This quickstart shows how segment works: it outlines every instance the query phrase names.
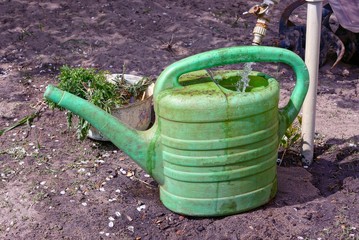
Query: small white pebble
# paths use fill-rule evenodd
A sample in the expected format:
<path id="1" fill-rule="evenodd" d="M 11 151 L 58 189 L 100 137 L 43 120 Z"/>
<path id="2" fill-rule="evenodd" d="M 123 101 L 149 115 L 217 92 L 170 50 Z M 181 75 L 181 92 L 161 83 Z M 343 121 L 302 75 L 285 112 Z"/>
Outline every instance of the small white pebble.
<path id="1" fill-rule="evenodd" d="M 149 174 L 145 174 L 144 177 L 149 178 L 151 176 Z"/>
<path id="2" fill-rule="evenodd" d="M 62 195 L 66 194 L 65 193 L 65 191 L 63 190 L 59 193 Z"/>
<path id="3" fill-rule="evenodd" d="M 114 221 L 115 220 L 111 215 L 108 219 L 111 221 Z"/>
<path id="4" fill-rule="evenodd" d="M 46 183 L 46 181 L 42 181 L 41 183 L 40 181 L 40 185 L 45 185 Z"/>
<path id="5" fill-rule="evenodd" d="M 114 222 L 110 221 L 108 225 L 111 229 L 114 225 Z"/>
<path id="6" fill-rule="evenodd" d="M 116 210 L 115 214 L 117 217 L 121 217 L 121 213 L 117 211 Z"/>
<path id="7" fill-rule="evenodd" d="M 140 211 L 145 209 L 147 207 L 144 205 L 142 205 L 136 208 L 138 209 L 136 210 Z"/>
<path id="8" fill-rule="evenodd" d="M 105 233 L 106 236 L 109 236 L 111 234 L 109 233 Z"/>
<path id="9" fill-rule="evenodd" d="M 99 234 L 102 235 L 104 234 L 104 231 L 100 231 Z"/>
<path id="10" fill-rule="evenodd" d="M 87 204 L 88 203 L 85 202 L 81 203 L 83 206 L 87 206 Z"/>
<path id="11" fill-rule="evenodd" d="M 345 77 L 349 76 L 350 74 L 349 70 L 345 69 L 342 71 L 342 75 Z"/>
<path id="12" fill-rule="evenodd" d="M 121 190 L 120 189 L 116 189 L 115 192 L 117 193 L 121 193 Z"/>
<path id="13" fill-rule="evenodd" d="M 102 186 L 101 188 L 100 186 L 99 191 L 104 192 L 105 190 Z"/>
<path id="14" fill-rule="evenodd" d="M 127 229 L 132 232 L 134 232 L 134 227 L 132 226 L 128 226 Z"/>

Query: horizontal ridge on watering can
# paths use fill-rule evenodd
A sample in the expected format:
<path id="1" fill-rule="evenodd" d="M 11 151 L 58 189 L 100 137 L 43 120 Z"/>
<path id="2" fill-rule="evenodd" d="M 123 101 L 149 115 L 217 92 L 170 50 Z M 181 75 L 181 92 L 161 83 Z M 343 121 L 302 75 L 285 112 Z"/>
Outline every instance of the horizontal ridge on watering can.
<path id="1" fill-rule="evenodd" d="M 215 50 L 194 55 L 174 63 L 166 68 L 157 79 L 154 92 L 154 100 L 156 120 L 153 126 L 147 131 L 137 131 L 128 127 L 112 116 L 84 100 L 51 86 L 48 87 L 44 95 L 48 99 L 84 118 L 88 121 L 117 146 L 129 155 L 135 162 L 152 176 L 159 183 L 161 200 L 166 207 L 175 212 L 193 216 L 222 216 L 242 212 L 263 205 L 275 196 L 277 188 L 276 163 L 279 140 L 299 112 L 308 89 L 309 75 L 304 62 L 294 53 L 284 49 L 261 46 L 242 46 Z M 251 71 L 249 91 L 242 93 L 232 89 L 240 79 L 241 70 L 214 71 L 214 77 L 221 80 L 218 87 L 203 69 L 243 62 L 281 62 L 291 66 L 296 75 L 297 82 L 287 106 L 278 110 L 279 94 L 279 84 L 275 79 L 263 73 Z"/>

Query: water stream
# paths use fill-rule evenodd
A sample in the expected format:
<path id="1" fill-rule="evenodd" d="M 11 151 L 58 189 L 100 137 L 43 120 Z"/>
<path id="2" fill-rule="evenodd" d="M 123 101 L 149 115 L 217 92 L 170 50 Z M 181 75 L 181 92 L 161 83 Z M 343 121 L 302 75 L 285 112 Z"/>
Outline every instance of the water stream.
<path id="1" fill-rule="evenodd" d="M 244 67 L 242 73 L 240 74 L 241 78 L 241 80 L 237 82 L 236 87 L 237 91 L 240 92 L 245 92 L 246 89 L 249 85 L 249 80 L 250 82 L 249 75 L 252 70 L 252 65 L 256 64 L 253 62 L 248 62 L 244 64 Z"/>
<path id="2" fill-rule="evenodd" d="M 249 75 L 252 70 L 252 65 L 256 64 L 253 62 L 248 62 L 244 64 L 244 67 L 242 71 L 239 75 L 242 78 L 236 84 L 236 90 L 239 92 L 245 92 L 246 89 L 249 85 L 249 80 L 250 82 Z M 225 92 L 222 89 L 220 85 L 218 80 L 216 80 L 214 74 L 210 69 L 206 69 L 206 71 L 213 82 L 215 83 L 225 96 L 226 96 Z"/>

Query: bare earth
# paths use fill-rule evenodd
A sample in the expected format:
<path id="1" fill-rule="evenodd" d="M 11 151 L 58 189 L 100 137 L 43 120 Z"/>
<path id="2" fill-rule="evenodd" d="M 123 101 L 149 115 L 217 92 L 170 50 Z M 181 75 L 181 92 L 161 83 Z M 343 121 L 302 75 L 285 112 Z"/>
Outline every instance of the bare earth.
<path id="1" fill-rule="evenodd" d="M 87 139 L 83 142 L 77 140 L 73 130 L 68 131 L 64 112 L 52 111 L 42 104 L 42 95 L 47 84 L 56 82 L 59 67 L 66 64 L 71 66 L 94 67 L 116 73 L 122 72 L 122 65 L 126 64 L 128 73 L 158 76 L 165 67 L 178 60 L 196 53 L 224 47 L 250 44 L 255 17 L 241 15 L 258 1 L 240 1 L 190 0 L 170 1 L 161 0 L 147 1 L 130 1 L 90 0 L 86 1 L 54 0 L 50 1 L 0 0 L 0 129 L 10 126 L 24 117 L 41 109 L 41 114 L 29 125 L 25 124 L 5 133 L 0 139 L 0 239 L 359 239 L 359 160 L 358 153 L 359 127 L 359 66 L 341 63 L 331 71 L 330 66 L 336 59 L 328 59 L 328 63 L 321 68 L 318 91 L 317 132 L 315 159 L 314 164 L 308 168 L 302 168 L 298 154 L 287 154 L 282 165 L 278 167 L 279 188 L 276 198 L 268 204 L 250 212 L 221 218 L 195 218 L 178 215 L 168 210 L 161 204 L 156 183 L 127 156 L 110 143 L 97 142 Z M 255 70 L 265 72 L 280 80 L 282 87 L 283 101 L 287 100 L 294 83 L 291 70 L 279 64 L 255 65 Z M 290 1 L 282 0 L 280 5 L 272 11 L 273 17 L 264 45 L 274 46 L 277 41 L 279 14 Z M 306 16 L 305 7 L 295 15 L 293 20 L 303 22 Z"/>

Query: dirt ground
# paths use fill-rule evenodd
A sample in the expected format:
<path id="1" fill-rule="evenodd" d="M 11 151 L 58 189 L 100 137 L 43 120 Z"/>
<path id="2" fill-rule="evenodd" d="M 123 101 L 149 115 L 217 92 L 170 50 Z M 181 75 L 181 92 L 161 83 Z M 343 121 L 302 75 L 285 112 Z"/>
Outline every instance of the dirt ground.
<path id="1" fill-rule="evenodd" d="M 137 0 L 133 1 L 90 0 L 86 1 L 54 0 L 29 1 L 23 0 L 0 0 L 0 129 L 11 126 L 21 119 L 37 111 L 42 112 L 29 125 L 25 124 L 5 133 L 0 139 L 0 239 L 7 239 L 355 239 L 359 239 L 359 160 L 358 153 L 359 127 L 359 71 L 358 66 L 341 63 L 331 71 L 332 58 L 321 70 L 318 89 L 317 120 L 315 162 L 307 168 L 301 166 L 298 154 L 287 154 L 282 164 L 278 168 L 278 193 L 273 201 L 253 211 L 221 218 L 197 218 L 182 216 L 168 210 L 160 202 L 158 189 L 154 180 L 136 165 L 127 155 L 110 143 L 97 142 L 87 139 L 82 142 L 76 139 L 74 130 L 68 131 L 64 112 L 50 110 L 43 103 L 44 88 L 51 83 L 56 84 L 56 76 L 61 65 L 92 67 L 116 73 L 122 72 L 122 67 L 125 63 L 129 73 L 148 76 L 158 76 L 165 67 L 178 60 L 196 53 L 224 47 L 250 44 L 255 17 L 241 15 L 258 1 L 241 1 L 189 0 L 171 1 L 161 0 L 147 1 Z M 271 75 L 281 81 L 283 101 L 287 99 L 294 84 L 292 73 L 286 68 L 277 64 L 274 72 L 272 67 L 257 65 L 253 68 Z M 280 5 L 273 9 L 272 19 L 264 45 L 274 46 L 277 41 L 279 14 L 290 0 L 282 0 Z M 306 18 L 305 8 L 294 14 L 294 20 L 302 21 Z"/>

